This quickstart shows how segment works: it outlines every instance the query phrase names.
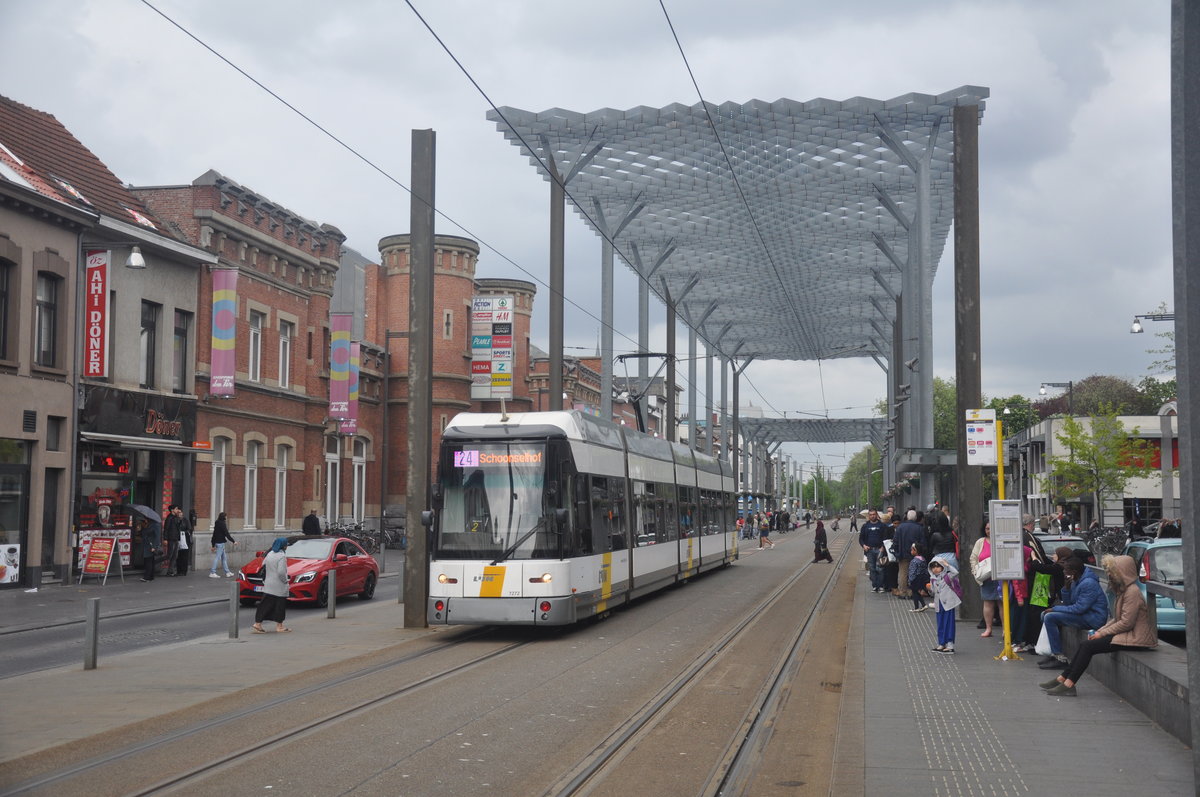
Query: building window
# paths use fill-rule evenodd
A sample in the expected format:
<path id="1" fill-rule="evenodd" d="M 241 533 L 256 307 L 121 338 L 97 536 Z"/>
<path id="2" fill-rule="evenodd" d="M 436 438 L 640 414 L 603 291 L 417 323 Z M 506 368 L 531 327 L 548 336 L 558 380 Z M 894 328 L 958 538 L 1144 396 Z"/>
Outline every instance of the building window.
<path id="1" fill-rule="evenodd" d="M 326 437 L 325 470 L 326 482 L 325 513 L 329 523 L 335 523 L 339 517 L 340 501 L 340 460 L 341 440 L 337 436 L 331 435 Z"/>
<path id="2" fill-rule="evenodd" d="M 453 312 L 450 310 L 443 310 L 443 338 L 449 340 L 453 338 Z"/>
<path id="3" fill-rule="evenodd" d="M 286 388 L 290 386 L 290 368 L 293 342 L 295 335 L 295 325 L 287 321 L 280 321 L 279 351 L 279 387 Z"/>
<path id="4" fill-rule="evenodd" d="M 366 453 L 366 441 L 360 438 L 355 438 L 353 445 L 352 467 L 353 471 L 353 484 L 352 505 L 351 512 L 356 522 L 360 523 L 364 520 L 366 499 L 367 466 Z"/>
<path id="5" fill-rule="evenodd" d="M 11 264 L 5 262 L 0 264 L 0 360 L 9 360 L 9 327 L 11 298 L 10 293 L 10 279 L 13 269 Z"/>
<path id="6" fill-rule="evenodd" d="M 275 500 L 274 523 L 276 529 L 283 529 L 286 525 L 287 495 L 287 475 L 291 460 L 291 447 L 281 444 L 277 449 L 275 471 Z"/>
<path id="7" fill-rule="evenodd" d="M 38 366 L 56 367 L 58 354 L 57 337 L 59 286 L 60 280 L 51 274 L 39 273 L 36 286 L 34 361 Z"/>
<path id="8" fill-rule="evenodd" d="M 212 440 L 211 504 L 210 517 L 215 518 L 225 510 L 225 472 L 228 448 L 230 442 L 227 438 L 217 437 Z"/>
<path id="9" fill-rule="evenodd" d="M 262 331 L 266 321 L 266 314 L 256 311 L 251 311 L 249 315 L 249 352 L 248 379 L 253 382 L 261 382 Z"/>
<path id="10" fill-rule="evenodd" d="M 141 388 L 154 388 L 156 384 L 155 376 L 156 366 L 157 334 L 160 310 L 160 305 L 143 301 L 141 307 L 141 327 L 139 341 L 140 365 L 139 377 Z"/>
<path id="11" fill-rule="evenodd" d="M 172 373 L 172 390 L 177 393 L 188 393 L 189 338 L 191 323 L 191 314 L 185 311 L 175 310 L 174 317 L 173 360 Z"/>
<path id="12" fill-rule="evenodd" d="M 257 528 L 257 506 L 258 468 L 261 446 L 261 442 L 246 442 L 244 493 L 244 527 L 248 529 Z"/>

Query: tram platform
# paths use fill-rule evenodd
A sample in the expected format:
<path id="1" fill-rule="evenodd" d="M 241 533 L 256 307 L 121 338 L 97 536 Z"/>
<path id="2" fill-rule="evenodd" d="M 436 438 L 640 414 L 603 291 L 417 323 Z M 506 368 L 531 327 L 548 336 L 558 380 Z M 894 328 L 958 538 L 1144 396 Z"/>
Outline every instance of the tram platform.
<path id="1" fill-rule="evenodd" d="M 955 656 L 935 654 L 935 612 L 909 613 L 910 602 L 872 592 L 851 551 L 844 576 L 857 579 L 853 617 L 848 638 L 831 794 L 944 795 L 1019 795 L 1086 792 L 1092 795 L 1126 795 L 1134 791 L 1165 794 L 1194 794 L 1191 751 L 1133 706 L 1085 674 L 1075 698 L 1049 698 L 1036 686 L 1053 673 L 1036 668 L 1036 656 L 997 662 L 1000 639 L 981 639 L 973 621 L 958 622 Z M 329 620 L 321 610 L 289 612 L 288 622 L 296 632 L 278 636 L 248 634 L 249 613 L 244 611 L 240 638 L 231 641 L 224 634 L 110 657 L 101 648 L 98 669 L 85 672 L 79 664 L 3 679 L 3 721 L 0 725 L 0 787 L 22 780 L 17 758 L 74 742 L 86 751 L 86 741 L 126 724 L 162 717 L 247 688 L 380 651 L 429 632 L 403 628 L 397 605 L 399 578 L 385 578 L 375 600 Z M 218 603 L 229 594 L 227 582 L 197 572 L 184 578 L 91 585 L 45 586 L 36 593 L 0 591 L 0 644 L 11 643 L 22 628 L 80 621 L 88 598 L 102 596 L 102 616 L 198 602 Z M 795 552 L 808 559 L 810 534 L 798 533 L 781 536 L 777 555 Z M 761 555 L 751 548 L 743 556 Z"/>

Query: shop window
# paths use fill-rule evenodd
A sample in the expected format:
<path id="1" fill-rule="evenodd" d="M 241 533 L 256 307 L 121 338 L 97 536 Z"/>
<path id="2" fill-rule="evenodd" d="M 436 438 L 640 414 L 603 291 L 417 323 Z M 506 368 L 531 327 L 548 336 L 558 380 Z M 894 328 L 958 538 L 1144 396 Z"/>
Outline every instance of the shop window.
<path id="1" fill-rule="evenodd" d="M 279 335 L 279 387 L 286 388 L 290 386 L 290 370 L 292 351 L 292 346 L 295 335 L 295 324 L 287 321 L 281 321 Z"/>
<path id="2" fill-rule="evenodd" d="M 192 323 L 192 314 L 181 310 L 175 310 L 174 317 L 173 356 L 172 375 L 172 390 L 176 393 L 188 393 L 189 345 L 190 330 Z"/>
<path id="3" fill-rule="evenodd" d="M 261 382 L 262 332 L 266 322 L 266 315 L 262 312 L 250 311 L 249 318 L 249 352 L 248 375 L 249 380 L 253 382 Z"/>
<path id="4" fill-rule="evenodd" d="M 227 438 L 217 437 L 212 440 L 211 506 L 210 517 L 216 518 L 220 513 L 225 511 L 226 464 L 229 448 L 231 441 Z"/>
<path id="5" fill-rule="evenodd" d="M 258 468 L 262 444 L 258 442 L 251 441 L 246 444 L 244 491 L 244 527 L 248 529 L 257 528 Z"/>
<path id="6" fill-rule="evenodd" d="M 274 524 L 276 529 L 283 529 L 286 525 L 287 495 L 287 476 L 292 456 L 291 446 L 281 445 L 277 447 L 275 471 L 275 499 Z"/>
<path id="7" fill-rule="evenodd" d="M 340 465 L 341 439 L 334 435 L 326 436 L 325 471 L 326 482 L 325 501 L 325 513 L 330 522 L 334 522 L 339 516 L 340 500 Z"/>
<path id="8" fill-rule="evenodd" d="M 47 367 L 57 367 L 59 358 L 58 321 L 61 280 L 52 274 L 42 272 L 38 274 L 36 287 L 34 351 L 34 361 L 37 365 Z"/>
<path id="9" fill-rule="evenodd" d="M 143 301 L 141 307 L 141 324 L 139 341 L 140 359 L 140 370 L 139 374 L 141 387 L 149 389 L 156 387 L 156 366 L 157 334 L 161 307 L 153 303 Z"/>

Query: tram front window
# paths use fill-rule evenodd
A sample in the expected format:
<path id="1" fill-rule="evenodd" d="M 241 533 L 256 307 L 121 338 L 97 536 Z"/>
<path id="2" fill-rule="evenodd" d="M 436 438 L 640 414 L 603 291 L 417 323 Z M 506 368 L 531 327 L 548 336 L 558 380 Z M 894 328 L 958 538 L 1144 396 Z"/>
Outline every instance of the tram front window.
<path id="1" fill-rule="evenodd" d="M 444 449 L 443 498 L 435 556 L 447 558 L 525 559 L 558 556 L 558 539 L 549 520 L 544 497 L 546 463 L 545 446 L 525 443 L 482 443 L 449 446 Z"/>

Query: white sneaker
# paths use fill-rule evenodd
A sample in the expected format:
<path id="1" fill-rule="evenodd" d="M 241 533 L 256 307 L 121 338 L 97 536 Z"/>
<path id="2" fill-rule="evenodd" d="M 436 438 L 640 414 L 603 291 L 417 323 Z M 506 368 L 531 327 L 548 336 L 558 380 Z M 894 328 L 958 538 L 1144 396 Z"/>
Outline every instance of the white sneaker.
<path id="1" fill-rule="evenodd" d="M 226 572 L 225 576 L 228 577 L 234 577 L 235 574 L 231 572 Z"/>
<path id="2" fill-rule="evenodd" d="M 219 580 L 220 576 L 216 573 L 214 572 L 210 572 L 209 577 L 210 578 L 218 578 Z"/>

